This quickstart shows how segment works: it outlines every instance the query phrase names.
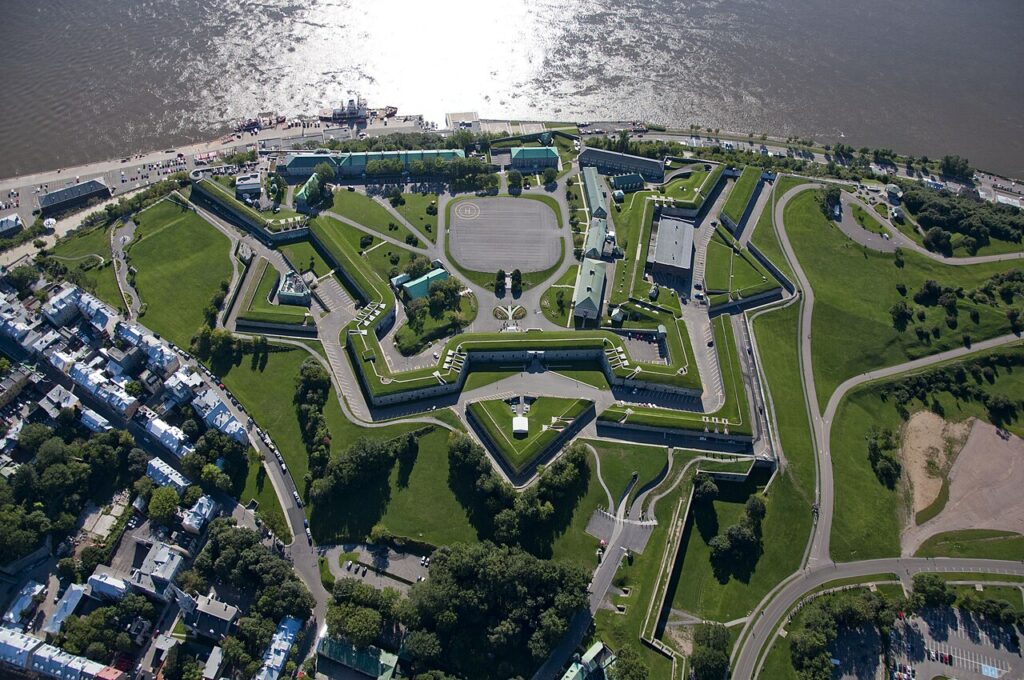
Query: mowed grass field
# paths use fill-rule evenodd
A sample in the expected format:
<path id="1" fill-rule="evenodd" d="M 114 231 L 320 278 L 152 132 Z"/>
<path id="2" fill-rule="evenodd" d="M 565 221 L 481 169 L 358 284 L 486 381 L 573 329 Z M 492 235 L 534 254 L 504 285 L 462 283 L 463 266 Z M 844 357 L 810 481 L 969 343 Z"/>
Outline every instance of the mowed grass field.
<path id="1" fill-rule="evenodd" d="M 461 541 L 476 541 L 476 533 L 470 524 L 465 511 L 448 487 L 447 429 L 429 429 L 420 437 L 418 452 L 410 467 L 396 461 L 383 487 L 373 489 L 373 498 L 350 494 L 333 500 L 329 506 L 307 505 L 305 509 L 315 538 L 320 544 L 362 539 L 377 522 L 381 523 L 395 534 L 438 545 Z M 284 457 L 290 474 L 303 491 L 303 478 L 308 470 L 308 460 L 292 398 L 299 369 L 310 353 L 296 348 L 270 353 L 266 361 L 252 362 L 250 355 L 223 373 L 221 379 L 246 407 L 259 426 L 267 430 Z M 402 423 L 380 428 L 366 428 L 346 420 L 332 389 L 324 411 L 332 441 L 332 455 L 338 455 L 358 438 L 389 439 L 420 428 L 418 424 Z M 263 496 L 256 496 L 263 506 Z"/>
<path id="2" fill-rule="evenodd" d="M 738 224 L 744 213 L 757 186 L 761 173 L 761 168 L 753 166 L 746 166 L 736 180 L 722 211 L 723 215 L 728 217 L 734 224 Z"/>
<path id="3" fill-rule="evenodd" d="M 384 207 L 362 192 L 343 190 L 334 191 L 332 206 L 327 210 L 359 223 L 363 226 L 403 242 L 412 233 Z"/>
<path id="4" fill-rule="evenodd" d="M 976 304 L 965 298 L 958 300 L 959 315 L 956 329 L 947 328 L 944 310 L 939 306 L 928 308 L 924 322 L 915 322 L 902 333 L 894 330 L 889 310 L 898 300 L 909 300 L 929 278 L 942 285 L 969 291 L 984 283 L 991 275 L 1018 267 L 1016 262 L 984 264 L 967 267 L 949 266 L 912 252 L 904 253 L 904 267 L 897 267 L 895 255 L 871 251 L 852 242 L 824 217 L 818 205 L 816 191 L 805 191 L 792 200 L 785 210 L 785 225 L 791 243 L 815 293 L 812 352 L 814 373 L 820 408 L 824 408 L 833 391 L 843 380 L 867 371 L 962 346 L 965 332 L 975 341 L 1010 332 L 1004 305 L 992 306 Z M 920 340 L 914 331 L 915 324 L 938 332 L 938 338 L 929 333 L 927 342 Z M 907 287 L 906 299 L 897 291 L 897 283 Z M 977 311 L 978 322 L 971 320 L 971 313 Z"/>
<path id="5" fill-rule="evenodd" d="M 834 479 L 842 481 L 836 485 L 835 508 L 831 538 L 831 555 L 837 561 L 849 561 L 899 555 L 899 535 L 906 515 L 903 504 L 904 484 L 898 485 L 895 490 L 889 490 L 878 481 L 868 460 L 866 437 L 872 427 L 877 429 L 890 428 L 899 435 L 904 423 L 891 400 L 884 402 L 877 385 L 868 385 L 850 394 L 841 404 L 832 427 L 830 453 L 832 457 Z M 988 420 L 984 406 L 976 401 L 958 401 L 946 392 L 933 392 L 928 397 L 938 404 L 947 420 L 958 422 L 971 416 Z M 984 381 L 977 383 L 986 393 L 1003 395 L 1018 400 L 1024 392 L 1024 371 L 999 369 L 992 384 Z M 931 405 L 915 400 L 905 406 L 910 413 L 925 409 Z M 1006 428 L 1019 434 L 1024 424 L 1024 418 L 1019 417 Z M 931 546 L 928 551 L 935 555 L 940 546 Z"/>
<path id="6" fill-rule="evenodd" d="M 437 195 L 433 193 L 402 193 L 403 203 L 395 208 L 411 225 L 419 230 L 421 234 L 434 243 L 437 239 L 437 213 L 431 215 L 427 214 L 427 208 L 433 203 L 437 208 Z"/>
<path id="7" fill-rule="evenodd" d="M 279 501 L 269 477 L 261 464 L 255 464 L 250 463 L 245 486 L 239 498 L 241 505 L 247 505 L 252 499 L 258 503 L 257 512 L 261 519 L 283 542 L 288 543 L 292 536 Z"/>
<path id="8" fill-rule="evenodd" d="M 280 249 L 291 264 L 303 273 L 311 270 L 318 278 L 330 274 L 331 268 L 322 258 L 309 241 L 302 241 L 281 246 Z"/>
<path id="9" fill-rule="evenodd" d="M 72 271 L 79 271 L 83 286 L 92 292 L 103 301 L 119 309 L 124 308 L 111 258 L 110 233 L 113 228 L 100 226 L 86 231 L 81 231 L 63 240 L 51 249 L 51 255 Z"/>
<path id="10" fill-rule="evenodd" d="M 565 419 L 563 424 L 568 425 L 582 409 L 584 400 L 573 398 L 539 397 L 530 405 L 530 411 L 522 414 L 528 421 L 528 433 L 524 436 L 516 436 L 512 434 L 513 419 L 516 414 L 508 403 L 500 399 L 496 399 L 477 402 L 471 405 L 499 448 L 499 452 L 514 469 L 520 469 L 539 452 L 539 441 L 550 436 L 553 419 Z"/>
<path id="11" fill-rule="evenodd" d="M 137 269 L 136 288 L 147 308 L 142 323 L 180 346 L 188 347 L 192 336 L 203 323 L 203 311 L 222 282 L 231 280 L 232 270 L 229 252 L 230 242 L 226 236 L 193 212 L 169 201 L 163 201 L 135 216 L 140 228 L 128 252 L 129 263 Z"/>
<path id="12" fill-rule="evenodd" d="M 955 557 L 1012 560 L 1019 560 L 1024 553 L 1024 535 L 1003 531 L 981 530 L 964 530 L 939 534 L 926 540 L 914 555 L 920 557 Z M 1020 592 L 1017 591 L 1018 605 L 1020 601 Z"/>

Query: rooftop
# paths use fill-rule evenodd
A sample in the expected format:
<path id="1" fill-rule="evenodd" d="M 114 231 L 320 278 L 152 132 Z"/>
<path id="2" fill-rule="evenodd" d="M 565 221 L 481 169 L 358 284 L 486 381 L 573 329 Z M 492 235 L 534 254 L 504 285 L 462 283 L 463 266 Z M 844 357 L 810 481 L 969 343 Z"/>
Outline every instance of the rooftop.
<path id="1" fill-rule="evenodd" d="M 663 216 L 659 223 L 653 261 L 656 263 L 682 269 L 689 269 L 692 265 L 694 230 L 693 224 L 679 219 Z"/>

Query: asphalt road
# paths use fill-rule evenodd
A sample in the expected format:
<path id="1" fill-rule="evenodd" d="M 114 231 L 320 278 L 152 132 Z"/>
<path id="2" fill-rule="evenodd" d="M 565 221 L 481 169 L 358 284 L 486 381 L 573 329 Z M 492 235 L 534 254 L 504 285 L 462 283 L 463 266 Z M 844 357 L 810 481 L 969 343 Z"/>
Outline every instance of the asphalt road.
<path id="1" fill-rule="evenodd" d="M 939 564 L 951 566 L 950 570 L 1017 569 L 1008 573 L 1024 573 L 1024 563 L 976 560 L 893 559 L 835 564 L 831 560 L 829 546 L 834 507 L 834 481 L 829 450 L 831 426 L 840 403 L 851 390 L 865 383 L 997 347 L 1022 342 L 1018 335 L 1006 335 L 896 365 L 867 372 L 844 381 L 829 398 L 824 414 L 820 414 L 814 380 L 811 347 L 811 329 L 814 293 L 790 243 L 783 220 L 786 205 L 798 194 L 822 185 L 812 183 L 795 187 L 784 194 L 776 205 L 773 215 L 773 223 L 781 245 L 794 271 L 803 300 L 801 308 L 800 361 L 807 408 L 811 423 L 818 473 L 816 494 L 819 510 L 813 526 L 805 568 L 767 596 L 754 611 L 756 615 L 744 626 L 742 647 L 736 650 L 733 677 L 742 680 L 754 677 L 754 661 L 767 641 L 766 635 L 803 593 L 833 579 L 877 573 L 881 571 L 926 570 Z M 1018 254 L 991 256 L 998 260 L 1014 259 Z M 864 245 L 871 247 L 867 241 L 871 233 L 864 230 Z"/>
<path id="2" fill-rule="evenodd" d="M 801 600 L 806 593 L 830 581 L 854 577 L 860 577 L 883 573 L 896 573 L 903 581 L 920 572 L 971 572 L 1005 574 L 1024 576 L 1024 562 L 1013 562 L 993 560 L 946 558 L 891 558 L 838 564 L 799 572 L 765 600 L 771 598 L 766 605 L 757 607 L 759 612 L 745 628 L 747 636 L 735 659 L 732 677 L 736 680 L 749 680 L 755 677 L 760 665 L 758 658 L 761 650 L 774 639 L 774 631 L 777 625 L 783 621 L 791 607 Z"/>

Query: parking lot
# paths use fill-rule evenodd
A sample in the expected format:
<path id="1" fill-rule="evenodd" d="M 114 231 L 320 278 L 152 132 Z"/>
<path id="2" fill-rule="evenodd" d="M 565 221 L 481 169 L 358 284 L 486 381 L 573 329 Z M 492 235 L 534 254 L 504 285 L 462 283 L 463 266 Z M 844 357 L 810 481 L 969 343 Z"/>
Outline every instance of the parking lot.
<path id="1" fill-rule="evenodd" d="M 509 271 L 518 267 L 523 272 L 541 271 L 555 264 L 559 258 L 559 233 L 556 216 L 552 209 L 543 202 L 529 199 L 528 198 L 480 198 L 456 203 L 451 212 L 451 224 L 449 228 L 450 247 L 452 255 L 459 264 L 472 270 L 490 272 L 503 268 Z"/>
<path id="2" fill-rule="evenodd" d="M 1017 633 L 1010 627 L 992 625 L 960 610 L 945 609 L 926 611 L 923 616 L 916 616 L 897 622 L 892 634 L 894 661 L 913 670 L 914 677 L 928 680 L 937 676 L 945 676 L 962 680 L 981 680 L 987 678 L 1010 680 L 1024 677 L 1024 660 L 1021 655 L 1021 644 Z"/>

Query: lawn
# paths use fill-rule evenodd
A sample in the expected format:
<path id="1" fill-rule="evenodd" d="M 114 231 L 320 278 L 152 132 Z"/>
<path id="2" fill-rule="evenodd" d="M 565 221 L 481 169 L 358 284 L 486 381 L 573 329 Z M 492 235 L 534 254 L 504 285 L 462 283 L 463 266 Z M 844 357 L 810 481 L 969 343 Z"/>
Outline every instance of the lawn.
<path id="1" fill-rule="evenodd" d="M 188 347 L 192 336 L 204 322 L 204 310 L 222 282 L 230 280 L 232 273 L 228 238 L 192 211 L 182 209 L 169 201 L 164 201 L 136 216 L 142 236 L 131 243 L 129 254 L 130 264 L 137 269 L 136 288 L 147 308 L 141 323 L 180 346 Z"/>
<path id="2" fill-rule="evenodd" d="M 560 374 L 582 383 L 604 390 L 610 389 L 605 373 L 601 370 L 594 367 L 593 363 L 579 363 L 575 362 L 559 363 L 554 363 L 549 361 L 546 365 L 546 370 L 552 371 Z"/>
<path id="3" fill-rule="evenodd" d="M 1011 532 L 986 530 L 964 530 L 939 534 L 928 539 L 921 545 L 915 555 L 919 557 L 950 557 L 995 559 L 1019 561 L 1024 553 L 1024 535 Z"/>
<path id="4" fill-rule="evenodd" d="M 541 309 L 546 319 L 562 327 L 568 327 L 571 313 L 573 291 L 578 271 L 578 265 L 572 265 L 563 276 L 544 292 L 541 299 Z M 558 292 L 563 293 L 561 310 L 558 305 Z"/>
<path id="5" fill-rule="evenodd" d="M 417 254 L 412 251 L 368 234 L 350 225 L 328 217 L 321 217 L 320 220 L 339 235 L 351 248 L 352 253 L 358 253 L 384 283 L 392 277 L 399 274 L 406 264 L 414 258 Z"/>
<path id="6" fill-rule="evenodd" d="M 449 337 L 468 324 L 477 316 L 477 305 L 476 298 L 472 295 L 465 295 L 461 299 L 459 312 L 443 311 L 436 317 L 428 311 L 423 316 L 416 328 L 408 322 L 398 329 L 395 335 L 395 343 L 400 353 L 407 357 L 420 353 L 435 341 Z"/>
<path id="7" fill-rule="evenodd" d="M 728 218 L 734 225 L 738 225 L 744 214 L 758 184 L 761 174 L 761 168 L 747 165 L 736 180 L 722 211 L 722 215 Z"/>
<path id="8" fill-rule="evenodd" d="M 258 502 L 257 514 L 264 523 L 286 544 L 290 542 L 292 535 L 285 518 L 278 498 L 262 464 L 256 465 L 250 464 L 245 486 L 240 496 L 239 500 L 242 505 L 247 505 L 253 498 Z"/>
<path id="9" fill-rule="evenodd" d="M 242 319 L 301 325 L 307 322 L 307 309 L 301 306 L 273 304 L 268 299 L 280 279 L 280 274 L 276 268 L 265 259 L 260 257 L 247 288 L 243 311 L 238 316 Z"/>
<path id="10" fill-rule="evenodd" d="M 290 263 L 301 273 L 312 271 L 318 278 L 326 275 L 331 272 L 331 268 L 323 259 L 309 241 L 301 241 L 280 246 L 279 249 Z"/>
<path id="11" fill-rule="evenodd" d="M 903 421 L 892 402 L 883 400 L 877 383 L 860 388 L 852 393 L 841 403 L 832 426 L 830 453 L 832 458 L 834 478 L 844 482 L 837 485 L 831 543 L 832 558 L 838 561 L 847 561 L 899 555 L 899 538 L 904 513 L 900 487 L 890 491 L 877 480 L 868 460 L 865 439 L 871 427 L 878 429 L 889 428 L 898 434 L 902 431 Z M 936 402 L 947 420 L 958 422 L 970 417 L 988 418 L 984 406 L 976 401 L 956 401 L 948 392 L 933 392 L 928 395 L 931 403 Z M 1024 370 L 1002 370 L 997 373 L 993 384 L 970 378 L 988 394 L 1000 394 L 1017 399 L 1024 389 Z M 904 405 L 911 414 L 929 405 L 915 400 Z M 1021 421 L 1019 417 L 1008 429 L 1020 432 Z"/>
<path id="12" fill-rule="evenodd" d="M 856 222 L 864 229 L 870 232 L 878 234 L 888 233 L 887 231 L 878 220 L 858 205 L 854 204 L 850 206 L 852 214 Z"/>
<path id="13" fill-rule="evenodd" d="M 709 242 L 707 265 L 705 271 L 705 284 L 712 306 L 770 291 L 779 287 L 777 280 L 745 249 L 740 249 L 736 241 L 719 227 Z"/>
<path id="14" fill-rule="evenodd" d="M 327 210 L 347 218 L 358 223 L 367 228 L 374 230 L 403 242 L 412 233 L 391 215 L 387 209 L 363 193 L 357 191 L 339 190 L 334 192 L 333 203 Z"/>
<path id="15" fill-rule="evenodd" d="M 596 615 L 596 636 L 614 649 L 629 647 L 638 653 L 649 669 L 648 679 L 653 680 L 670 680 L 671 662 L 665 657 L 639 641 L 647 610 L 657 586 L 661 563 L 673 515 L 681 497 L 685 498 L 690 492 L 692 473 L 670 493 L 658 502 L 654 513 L 658 522 L 642 554 L 635 555 L 632 561 L 624 560 L 618 570 L 614 582 L 615 587 L 629 587 L 630 591 L 628 596 L 610 598 L 613 603 L 625 607 L 625 613 L 621 614 L 605 609 L 600 609 Z M 677 449 L 674 469 L 681 469 L 694 453 Z"/>
<path id="16" fill-rule="evenodd" d="M 663 447 L 633 445 L 624 443 L 587 440 L 587 444 L 594 448 L 600 460 L 601 476 L 612 495 L 614 504 L 619 502 L 634 471 L 638 472 L 638 479 L 634 491 L 641 488 L 659 474 L 667 462 L 666 451 Z M 586 527 L 591 516 L 598 508 L 608 510 L 607 496 L 597 477 L 597 468 L 591 455 L 590 459 L 590 475 L 585 495 L 575 506 L 570 523 L 564 532 L 555 539 L 552 550 L 552 559 L 575 563 L 590 572 L 596 565 L 597 539 L 586 533 Z"/>
<path id="17" fill-rule="evenodd" d="M 385 513 L 380 521 L 394 534 L 439 546 L 459 542 L 476 542 L 477 534 L 469 520 L 466 510 L 458 501 L 448 486 L 449 469 L 447 449 L 448 430 L 437 428 L 420 437 L 418 453 L 410 471 L 401 463 L 395 464 L 389 480 L 390 496 Z"/>
<path id="18" fill-rule="evenodd" d="M 663 195 L 677 200 L 688 201 L 693 201 L 697 196 L 703 182 L 709 173 L 703 170 L 694 170 L 688 176 L 675 178 L 666 186 Z"/>
<path id="19" fill-rule="evenodd" d="M 82 286 L 104 301 L 118 309 L 122 309 L 124 305 L 117 283 L 115 271 L 111 262 L 110 232 L 112 227 L 99 226 L 88 230 L 80 230 L 64 238 L 50 249 L 51 255 L 72 272 L 78 274 Z"/>
<path id="20" fill-rule="evenodd" d="M 540 397 L 532 402 L 529 412 L 522 412 L 528 419 L 528 433 L 524 436 L 513 436 L 512 425 L 515 414 L 509 404 L 500 398 L 470 403 L 468 409 L 472 412 L 498 448 L 498 452 L 514 470 L 522 470 L 539 455 L 557 437 L 560 430 L 570 426 L 593 402 L 572 398 Z"/>
<path id="21" fill-rule="evenodd" d="M 411 225 L 432 242 L 436 242 L 437 236 L 437 212 L 432 215 L 427 213 L 427 208 L 432 204 L 437 208 L 437 195 L 433 193 L 402 193 L 403 202 L 395 208 Z"/>
<path id="22" fill-rule="evenodd" d="M 757 492 L 768 479 L 764 474 L 740 483 L 718 482 L 719 495 L 712 503 L 694 504 L 688 520 L 678 563 L 675 568 L 678 573 L 670 589 L 671 607 L 706 618 L 725 622 L 745 615 L 775 585 L 798 567 L 804 546 L 800 540 L 792 541 L 785 528 L 790 516 L 785 511 L 777 513 L 787 516 L 777 523 L 778 530 L 763 538 L 764 553 L 752 564 L 733 564 L 727 573 L 716 574 L 710 559 L 709 542 L 744 517 L 744 504 L 751 494 Z M 769 538 L 785 540 L 784 546 L 771 546 Z M 768 550 L 772 555 L 772 564 L 768 563 Z"/>
<path id="23" fill-rule="evenodd" d="M 265 361 L 254 362 L 251 355 L 244 355 L 240 362 L 226 367 L 216 367 L 219 375 L 227 387 L 245 406 L 258 425 L 268 431 L 284 457 L 290 473 L 302 489 L 304 476 L 308 470 L 308 458 L 301 435 L 298 419 L 293 403 L 295 384 L 302 363 L 312 355 L 301 349 L 281 346 L 274 348 L 282 350 L 269 353 Z M 324 413 L 332 439 L 332 451 L 335 455 L 358 438 L 387 439 L 417 428 L 414 424 L 399 424 L 383 428 L 366 428 L 349 421 L 343 415 L 333 390 L 328 398 Z M 315 532 L 328 531 L 330 527 L 314 526 Z M 310 516 L 310 509 L 307 505 L 306 512 Z"/>
<path id="24" fill-rule="evenodd" d="M 633 286 L 634 270 L 639 269 L 641 278 L 644 265 L 640 252 L 646 252 L 646 244 L 642 248 L 639 240 L 642 234 L 649 234 L 650 223 L 653 219 L 653 212 L 646 198 L 653 196 L 656 192 L 636 192 L 628 196 L 620 212 L 618 204 L 613 215 L 617 244 L 624 252 L 623 258 L 616 263 L 614 281 L 608 281 L 610 304 L 618 304 L 628 299 Z"/>
<path id="25" fill-rule="evenodd" d="M 929 279 L 954 288 L 974 289 L 994 274 L 1014 268 L 1017 263 L 997 263 L 960 267 L 946 265 L 912 252 L 903 253 L 904 266 L 896 266 L 895 255 L 872 251 L 855 244 L 826 219 L 819 208 L 816 192 L 806 191 L 790 202 L 785 211 L 786 229 L 794 249 L 814 289 L 816 301 L 813 313 L 813 367 L 820 408 L 824 407 L 835 388 L 844 380 L 868 370 L 896 364 L 963 345 L 963 334 L 969 334 L 974 341 L 1006 333 L 1009 329 L 1004 306 L 979 305 L 964 297 L 957 302 L 960 313 L 953 330 L 947 327 L 945 310 L 938 306 L 927 308 L 924 322 L 915 321 L 902 333 L 895 330 L 889 312 L 891 306 L 904 298 L 897 289 L 897 283 L 906 286 L 908 300 Z M 914 330 L 918 326 L 926 330 L 926 340 L 921 340 Z M 976 311 L 978 322 L 970 319 Z"/>
<path id="26" fill-rule="evenodd" d="M 784 254 L 773 225 L 772 217 L 774 207 L 778 201 L 789 189 L 807 182 L 804 178 L 780 177 L 775 182 L 771 189 L 772 193 L 771 199 L 765 207 L 758 220 L 750 241 L 781 271 L 787 276 L 791 282 L 795 282 L 795 276 Z"/>

